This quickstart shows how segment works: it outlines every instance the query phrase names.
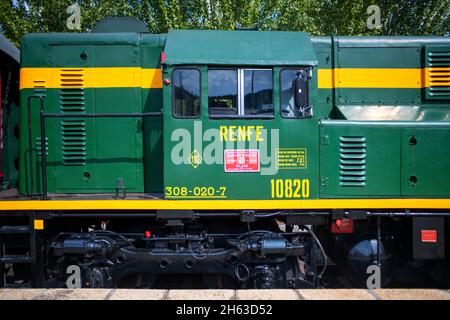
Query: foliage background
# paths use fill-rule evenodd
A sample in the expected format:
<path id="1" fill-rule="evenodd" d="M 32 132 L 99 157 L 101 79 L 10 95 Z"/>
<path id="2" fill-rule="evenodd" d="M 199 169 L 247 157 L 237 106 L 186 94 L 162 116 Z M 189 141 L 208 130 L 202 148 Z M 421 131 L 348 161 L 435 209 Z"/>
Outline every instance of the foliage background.
<path id="1" fill-rule="evenodd" d="M 450 0 L 0 0 L 0 31 L 19 47 L 21 35 L 31 32 L 74 32 L 67 29 L 66 22 L 69 15 L 65 11 L 70 4 L 78 3 L 81 9 L 81 29 L 77 32 L 88 32 L 102 17 L 125 16 L 132 16 L 146 22 L 152 33 L 163 33 L 171 29 L 234 29 L 236 22 L 245 27 L 257 26 L 261 30 L 279 30 L 304 31 L 314 35 L 450 35 Z M 366 26 L 366 21 L 369 15 L 366 11 L 369 5 L 377 4 L 381 9 L 382 29 L 369 30 Z"/>

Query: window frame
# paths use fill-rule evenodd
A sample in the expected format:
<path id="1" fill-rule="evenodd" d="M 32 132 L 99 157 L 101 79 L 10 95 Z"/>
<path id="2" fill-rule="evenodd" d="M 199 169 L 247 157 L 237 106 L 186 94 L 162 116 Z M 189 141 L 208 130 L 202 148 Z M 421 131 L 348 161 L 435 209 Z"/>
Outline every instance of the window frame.
<path id="1" fill-rule="evenodd" d="M 214 66 L 211 68 L 207 67 L 209 68 L 205 71 L 209 72 L 209 70 L 235 70 L 237 74 L 237 107 L 238 115 L 211 115 L 209 112 L 209 84 L 207 89 L 208 101 L 208 117 L 211 119 L 275 119 L 275 82 L 274 75 L 275 75 L 273 67 L 270 68 L 266 67 L 257 68 L 259 67 L 226 67 Z M 241 104 L 244 100 L 244 95 L 242 95 L 244 88 L 244 84 L 240 78 L 244 79 L 244 70 L 256 70 L 271 71 L 272 75 L 272 98 L 273 110 L 271 115 L 252 115 L 238 114 L 242 111 L 245 112 L 245 101 L 243 106 Z"/>
<path id="2" fill-rule="evenodd" d="M 178 66 L 173 68 L 172 67 L 171 76 L 171 93 L 172 99 L 171 97 L 172 107 L 172 117 L 176 119 L 198 119 L 201 117 L 202 113 L 202 71 L 200 67 L 196 66 Z M 175 100 L 174 79 L 174 72 L 179 69 L 190 70 L 194 70 L 198 71 L 199 75 L 199 101 L 200 99 L 199 111 L 198 115 L 194 116 L 180 116 L 176 115 L 175 110 Z"/>
<path id="3" fill-rule="evenodd" d="M 282 104 L 282 72 L 288 70 L 302 70 L 306 71 L 310 76 L 312 69 L 313 68 L 305 66 L 302 66 L 298 67 L 285 67 L 280 69 L 279 72 L 279 106 L 280 116 L 284 119 L 305 119 L 297 116 L 293 117 L 284 116 L 282 110 L 283 105 Z M 308 79 L 307 94 L 307 98 L 308 106 L 311 106 L 310 101 L 310 88 L 309 81 Z"/>

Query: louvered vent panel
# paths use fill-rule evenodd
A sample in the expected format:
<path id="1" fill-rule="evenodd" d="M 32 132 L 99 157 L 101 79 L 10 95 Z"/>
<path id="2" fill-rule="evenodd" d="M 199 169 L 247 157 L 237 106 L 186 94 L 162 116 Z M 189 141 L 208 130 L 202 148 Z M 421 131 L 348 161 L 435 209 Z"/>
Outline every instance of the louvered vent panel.
<path id="1" fill-rule="evenodd" d="M 348 187 L 364 187 L 366 184 L 366 138 L 362 136 L 340 136 L 340 156 L 339 160 L 340 176 L 340 185 Z"/>
<path id="2" fill-rule="evenodd" d="M 87 156 L 86 149 L 86 134 L 85 121 L 81 120 L 63 120 L 62 123 L 62 133 L 63 163 L 66 165 L 85 165 Z"/>
<path id="3" fill-rule="evenodd" d="M 33 91 L 34 95 L 45 96 L 46 92 L 46 89 L 47 85 L 45 80 L 34 80 L 33 83 Z"/>
<path id="4" fill-rule="evenodd" d="M 35 144 L 37 155 L 40 157 L 42 154 L 41 138 L 40 137 L 36 137 L 38 138 L 35 138 Z M 48 155 L 48 140 L 49 139 L 45 138 L 45 154 Z"/>
<path id="5" fill-rule="evenodd" d="M 84 84 L 84 70 L 82 69 L 61 69 L 60 76 L 60 84 L 62 88 L 82 88 Z"/>
<path id="6" fill-rule="evenodd" d="M 84 120 L 66 118 L 66 120 L 61 121 L 62 141 L 62 156 L 64 165 L 85 165 L 87 156 L 86 139 L 86 124 Z M 62 69 L 60 75 L 60 107 L 62 113 L 83 113 L 85 110 L 84 74 L 84 69 Z"/>
<path id="7" fill-rule="evenodd" d="M 81 112 L 85 111 L 85 105 L 84 88 L 75 88 L 71 89 L 60 89 L 60 104 L 62 112 Z"/>
<path id="8" fill-rule="evenodd" d="M 450 100 L 450 46 L 427 46 L 425 51 L 426 59 L 426 90 L 425 94 L 427 99 L 436 100 Z"/>

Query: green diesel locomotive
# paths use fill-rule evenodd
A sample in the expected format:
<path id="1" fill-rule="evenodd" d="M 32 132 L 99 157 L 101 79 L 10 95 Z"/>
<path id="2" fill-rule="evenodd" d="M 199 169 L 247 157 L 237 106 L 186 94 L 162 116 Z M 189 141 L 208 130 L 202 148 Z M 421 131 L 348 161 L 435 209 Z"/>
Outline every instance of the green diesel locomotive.
<path id="1" fill-rule="evenodd" d="M 200 275 L 206 287 L 275 288 L 319 287 L 328 264 L 336 264 L 356 285 L 366 285 L 370 265 L 381 268 L 380 285 L 432 278 L 442 284 L 449 280 L 449 258 L 450 174 L 450 37 L 313 37 L 301 32 L 171 30 L 166 34 L 151 34 L 140 28 L 119 30 L 116 22 L 112 31 L 105 22 L 89 33 L 26 34 L 22 40 L 20 80 L 20 140 L 18 189 L 3 191 L 0 202 L 2 286 L 31 280 L 32 286 L 133 287 L 159 287 L 163 276 Z M 72 280 L 76 269 L 80 279 Z"/>

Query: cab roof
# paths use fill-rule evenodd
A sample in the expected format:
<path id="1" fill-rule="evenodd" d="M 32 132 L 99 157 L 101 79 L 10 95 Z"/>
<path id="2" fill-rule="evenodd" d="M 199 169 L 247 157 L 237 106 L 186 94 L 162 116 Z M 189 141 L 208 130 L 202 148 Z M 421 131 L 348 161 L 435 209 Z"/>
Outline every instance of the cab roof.
<path id="1" fill-rule="evenodd" d="M 3 52 L 14 60 L 18 63 L 19 63 L 20 59 L 20 51 L 7 39 L 1 34 L 0 35 L 0 51 Z"/>
<path id="2" fill-rule="evenodd" d="M 307 65 L 312 66 L 317 65 L 317 59 L 310 38 L 306 33 L 300 32 L 256 31 L 189 30 L 171 30 L 168 34 L 164 51 L 167 65 L 196 64 L 221 65 L 272 66 L 280 65 L 289 66 Z"/>

